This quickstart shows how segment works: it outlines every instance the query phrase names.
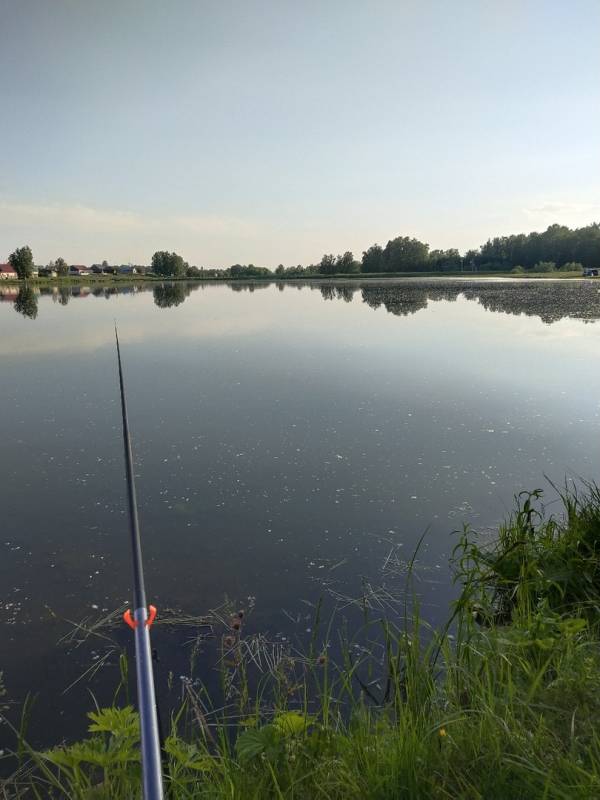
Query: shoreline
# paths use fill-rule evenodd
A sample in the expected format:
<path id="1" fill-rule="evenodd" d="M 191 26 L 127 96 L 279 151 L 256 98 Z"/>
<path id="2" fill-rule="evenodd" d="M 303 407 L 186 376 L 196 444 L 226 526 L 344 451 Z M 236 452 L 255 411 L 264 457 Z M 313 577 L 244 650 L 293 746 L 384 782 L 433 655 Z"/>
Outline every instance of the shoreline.
<path id="1" fill-rule="evenodd" d="M 33 277 L 26 279 L 7 278 L 0 280 L 0 286 L 19 286 L 32 285 L 48 287 L 62 287 L 94 284 L 99 286 L 128 285 L 139 283 L 147 283 L 151 284 L 169 282 L 198 283 L 272 283 L 279 284 L 305 282 L 359 282 L 369 281 L 384 282 L 396 280 L 443 279 L 457 279 L 467 281 L 486 279 L 502 281 L 520 281 L 524 280 L 547 281 L 563 280 L 576 281 L 594 281 L 593 277 L 584 276 L 579 273 L 568 272 L 545 273 L 537 272 L 514 274 L 510 272 L 450 272 L 367 273 L 324 275 L 304 275 L 280 277 L 275 275 L 269 276 L 203 277 L 141 275 L 129 276 L 100 275 L 72 276 L 57 278 Z"/>

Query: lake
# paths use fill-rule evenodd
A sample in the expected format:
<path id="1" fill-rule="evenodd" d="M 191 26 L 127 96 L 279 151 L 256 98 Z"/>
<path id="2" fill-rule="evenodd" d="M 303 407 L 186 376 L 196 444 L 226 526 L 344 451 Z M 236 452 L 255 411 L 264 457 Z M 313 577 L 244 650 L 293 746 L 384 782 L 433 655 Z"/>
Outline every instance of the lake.
<path id="1" fill-rule="evenodd" d="M 0 286 L 2 508 L 0 621 L 2 633 L 2 669 L 12 719 L 29 690 L 38 693 L 30 728 L 30 741 L 39 746 L 82 732 L 92 690 L 100 702 L 109 702 L 119 678 L 118 651 L 132 643 L 125 625 L 105 631 L 108 638 L 60 641 L 82 618 L 99 619 L 131 599 L 131 574 L 113 320 L 117 321 L 121 340 L 136 469 L 148 597 L 174 624 L 155 627 L 154 642 L 160 652 L 161 702 L 172 705 L 180 695 L 179 675 L 187 675 L 197 629 L 187 619 L 217 609 L 226 624 L 231 610 L 245 609 L 244 631 L 283 648 L 311 637 L 316 601 L 352 613 L 352 601 L 362 596 L 375 613 L 392 613 L 415 545 L 427 530 L 417 561 L 418 590 L 423 614 L 436 624 L 445 620 L 454 592 L 448 563 L 456 538 L 451 534 L 466 524 L 488 533 L 512 510 L 514 493 L 544 487 L 550 504 L 556 497 L 547 480 L 598 479 L 600 462 L 600 289 L 595 281 L 407 280 L 334 283 L 148 285 L 22 293 Z M 211 686 L 216 682 L 214 640 L 209 637 L 196 655 L 196 673 Z M 0 730 L 0 749 L 14 742 L 6 727 Z M 63 691 L 94 665 L 95 671 Z"/>

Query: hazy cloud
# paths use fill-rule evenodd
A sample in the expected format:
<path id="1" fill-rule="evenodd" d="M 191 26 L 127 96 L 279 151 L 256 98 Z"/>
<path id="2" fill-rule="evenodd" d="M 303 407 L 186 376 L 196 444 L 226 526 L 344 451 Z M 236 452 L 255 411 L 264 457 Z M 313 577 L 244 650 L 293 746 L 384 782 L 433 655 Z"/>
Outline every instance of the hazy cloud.
<path id="1" fill-rule="evenodd" d="M 522 209 L 529 218 L 535 219 L 555 221 L 565 224 L 578 224 L 585 225 L 590 223 L 594 219 L 600 219 L 600 203 L 594 202 L 571 202 L 567 201 L 547 200 L 537 205 Z"/>

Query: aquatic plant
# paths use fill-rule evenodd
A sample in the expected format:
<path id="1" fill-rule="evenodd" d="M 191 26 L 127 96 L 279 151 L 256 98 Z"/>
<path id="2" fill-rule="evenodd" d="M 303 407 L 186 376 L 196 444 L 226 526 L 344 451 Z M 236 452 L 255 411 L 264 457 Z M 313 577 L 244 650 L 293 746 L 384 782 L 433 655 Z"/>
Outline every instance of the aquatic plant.
<path id="1" fill-rule="evenodd" d="M 170 798 L 351 798 L 456 798 L 591 798 L 600 796 L 600 669 L 598 544 L 600 540 L 600 492 L 594 484 L 581 491 L 564 490 L 561 515 L 547 515 L 539 491 L 518 495 L 514 512 L 489 544 L 467 528 L 459 533 L 453 561 L 461 591 L 447 627 L 433 632 L 420 617 L 418 603 L 408 604 L 398 618 L 365 619 L 365 627 L 379 632 L 377 649 L 365 646 L 369 635 L 340 631 L 342 657 L 336 665 L 322 646 L 332 637 L 331 620 L 322 620 L 318 605 L 309 652 L 302 655 L 277 652 L 255 691 L 251 691 L 246 666 L 261 646 L 230 625 L 222 640 L 225 700 L 212 703 L 202 685 L 188 681 L 181 708 L 173 715 L 163 749 L 165 780 Z M 87 739 L 40 753 L 24 746 L 21 766 L 4 787 L 5 797 L 133 798 L 141 796 L 136 713 L 129 706 L 92 711 Z"/>

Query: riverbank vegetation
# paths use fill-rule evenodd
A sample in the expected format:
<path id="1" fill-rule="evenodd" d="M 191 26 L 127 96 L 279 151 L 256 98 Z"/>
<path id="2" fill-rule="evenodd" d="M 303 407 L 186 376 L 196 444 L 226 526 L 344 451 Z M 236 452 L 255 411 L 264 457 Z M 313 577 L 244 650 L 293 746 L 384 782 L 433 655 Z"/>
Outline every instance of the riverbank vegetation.
<path id="1" fill-rule="evenodd" d="M 381 277 L 410 274 L 505 273 L 514 275 L 529 274 L 567 274 L 581 275 L 583 270 L 600 267 L 600 223 L 594 223 L 576 230 L 560 224 L 550 225 L 546 231 L 498 237 L 489 240 L 478 248 L 461 254 L 457 248 L 431 250 L 428 244 L 407 236 L 399 236 L 388 241 L 384 248 L 376 243 L 363 252 L 361 260 L 357 260 L 351 250 L 339 255 L 325 254 L 318 263 L 305 266 L 299 264 L 286 267 L 281 263 L 274 271 L 252 264 L 236 264 L 226 269 L 191 266 L 179 254 L 166 251 L 155 251 L 149 267 L 137 267 L 133 265 L 111 266 L 105 261 L 83 269 L 87 278 L 90 270 L 98 276 L 108 275 L 146 273 L 152 278 L 226 279 L 250 278 L 279 279 L 365 275 Z M 32 279 L 35 271 L 31 249 L 21 246 L 10 255 L 9 261 L 19 280 Z M 68 268 L 64 259 L 60 258 L 41 269 L 51 277 L 80 276 L 81 267 Z"/>
<path id="2" fill-rule="evenodd" d="M 341 800 L 371 798 L 483 798 L 487 800 L 596 798 L 600 794 L 600 492 L 594 484 L 562 492 L 562 509 L 548 514 L 540 491 L 519 494 L 514 511 L 492 541 L 466 528 L 456 535 L 453 564 L 459 595 L 447 625 L 433 632 L 420 616 L 414 588 L 416 558 L 407 565 L 407 595 L 397 618 L 381 618 L 364 606 L 364 628 L 354 637 L 340 625 L 339 662 L 333 664 L 329 654 L 333 627 L 316 619 L 312 640 L 305 655 L 287 650 L 251 691 L 241 626 L 234 621 L 222 638 L 223 697 L 210 699 L 199 685 L 188 683 L 182 708 L 173 715 L 164 748 L 168 798 L 332 798 Z M 42 752 L 29 750 L 22 734 L 17 735 L 21 767 L 4 787 L 5 797 L 133 798 L 141 796 L 137 717 L 130 705 L 89 710 L 89 736 L 83 741 Z"/>

